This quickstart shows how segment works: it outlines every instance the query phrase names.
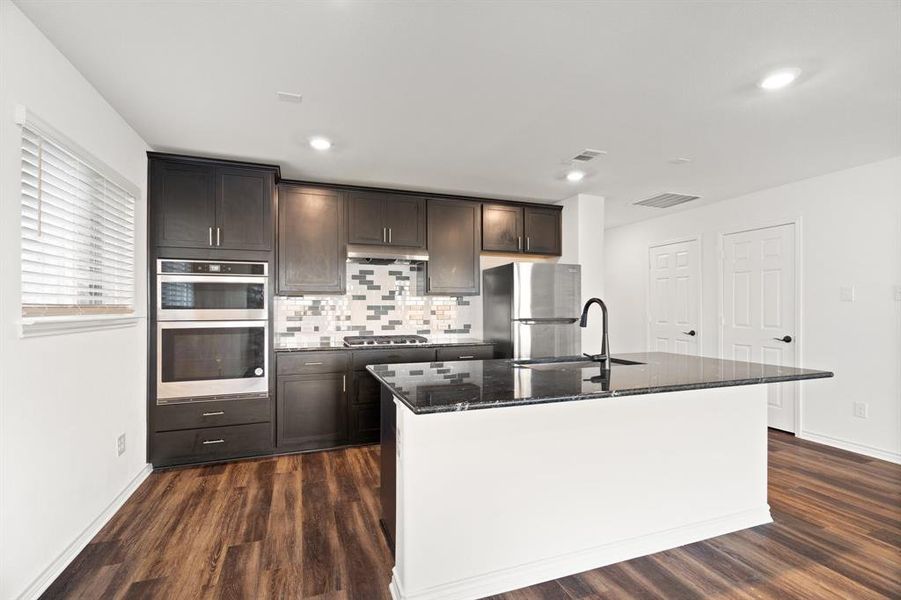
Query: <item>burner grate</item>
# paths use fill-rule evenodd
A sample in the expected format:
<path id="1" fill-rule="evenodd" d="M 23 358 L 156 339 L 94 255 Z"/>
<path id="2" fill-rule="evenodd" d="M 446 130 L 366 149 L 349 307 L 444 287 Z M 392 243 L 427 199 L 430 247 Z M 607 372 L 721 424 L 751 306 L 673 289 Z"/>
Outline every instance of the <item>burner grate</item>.
<path id="1" fill-rule="evenodd" d="M 417 335 L 387 335 L 383 336 L 348 336 L 344 337 L 344 343 L 348 346 L 379 346 L 402 345 L 411 345 L 424 344 L 428 342 L 427 338 Z"/>

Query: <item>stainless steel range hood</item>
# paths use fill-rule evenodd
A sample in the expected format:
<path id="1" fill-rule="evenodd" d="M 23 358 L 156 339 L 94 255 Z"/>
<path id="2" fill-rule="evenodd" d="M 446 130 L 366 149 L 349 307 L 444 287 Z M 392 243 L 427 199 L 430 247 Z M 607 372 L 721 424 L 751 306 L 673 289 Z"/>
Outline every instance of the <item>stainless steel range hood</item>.
<path id="1" fill-rule="evenodd" d="M 424 262 L 429 260 L 429 255 L 427 250 L 421 248 L 378 246 L 374 246 L 359 244 L 347 244 L 347 257 L 349 262 L 365 262 L 377 264 Z"/>

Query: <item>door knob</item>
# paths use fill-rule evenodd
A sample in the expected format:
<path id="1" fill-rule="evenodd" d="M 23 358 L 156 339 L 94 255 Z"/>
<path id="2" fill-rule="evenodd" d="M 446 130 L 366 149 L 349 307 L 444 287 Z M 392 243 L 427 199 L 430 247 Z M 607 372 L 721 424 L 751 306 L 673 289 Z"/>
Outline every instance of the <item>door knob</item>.
<path id="1" fill-rule="evenodd" d="M 779 341 L 786 343 L 788 343 L 792 342 L 792 337 L 788 335 L 786 335 L 781 338 L 773 338 L 774 340 Z"/>
<path id="2" fill-rule="evenodd" d="M 681 333 L 691 336 L 696 336 L 696 331 L 693 329 L 689 331 L 684 331 Z"/>

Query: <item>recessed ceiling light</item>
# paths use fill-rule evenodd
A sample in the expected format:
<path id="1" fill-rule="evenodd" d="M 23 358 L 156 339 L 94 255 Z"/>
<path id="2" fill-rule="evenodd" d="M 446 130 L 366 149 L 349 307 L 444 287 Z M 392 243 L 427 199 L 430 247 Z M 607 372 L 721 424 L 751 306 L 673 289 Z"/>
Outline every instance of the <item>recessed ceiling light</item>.
<path id="1" fill-rule="evenodd" d="M 276 94 L 278 99 L 285 102 L 298 103 L 302 103 L 302 95 L 299 93 L 280 91 L 276 92 Z"/>
<path id="2" fill-rule="evenodd" d="M 585 173 L 582 171 L 576 170 L 572 170 L 566 173 L 566 178 L 568 182 L 576 183 L 580 181 L 585 177 Z"/>
<path id="3" fill-rule="evenodd" d="M 772 72 L 759 82 L 759 87 L 766 90 L 776 90 L 784 88 L 793 83 L 801 73 L 800 68 L 787 68 Z"/>
<path id="4" fill-rule="evenodd" d="M 312 148 L 320 151 L 324 151 L 330 149 L 332 145 L 331 141 L 324 137 L 318 136 L 310 139 L 309 143 Z"/>

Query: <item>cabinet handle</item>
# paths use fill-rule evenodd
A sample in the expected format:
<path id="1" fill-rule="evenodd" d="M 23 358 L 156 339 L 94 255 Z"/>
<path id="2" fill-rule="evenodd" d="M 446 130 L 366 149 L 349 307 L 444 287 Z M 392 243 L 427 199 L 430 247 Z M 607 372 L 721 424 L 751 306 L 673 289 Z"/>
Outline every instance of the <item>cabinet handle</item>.
<path id="1" fill-rule="evenodd" d="M 385 227 L 383 227 L 383 243 L 387 243 L 387 228 Z"/>
<path id="2" fill-rule="evenodd" d="M 306 366 L 310 366 L 321 365 L 324 363 L 322 362 L 306 362 L 304 363 Z"/>
<path id="3" fill-rule="evenodd" d="M 462 356 L 458 356 L 458 359 L 464 360 L 467 359 L 473 359 L 474 357 L 474 355 L 460 355 Z"/>
<path id="4" fill-rule="evenodd" d="M 427 290 L 425 291 L 431 291 L 432 287 L 432 279 L 430 275 L 427 279 Z"/>
<path id="5" fill-rule="evenodd" d="M 387 229 L 388 233 L 388 242 L 389 244 L 392 243 L 392 229 L 390 228 Z"/>
<path id="6" fill-rule="evenodd" d="M 527 251 L 530 250 L 530 237 L 527 236 L 526 239 L 526 249 Z"/>
<path id="7" fill-rule="evenodd" d="M 226 413 L 223 411 L 216 411 L 212 412 L 206 412 L 202 413 L 202 417 L 219 416 L 223 415 Z"/>
<path id="8" fill-rule="evenodd" d="M 346 375 L 342 375 L 342 392 L 346 392 Z"/>
<path id="9" fill-rule="evenodd" d="M 217 439 L 215 440 L 205 440 L 201 443 L 204 445 L 208 445 L 219 444 L 226 442 L 225 441 L 224 439 Z"/>
<path id="10" fill-rule="evenodd" d="M 209 246 L 213 246 L 212 232 L 213 228 L 211 225 L 208 229 L 209 239 L 208 237 L 209 242 Z"/>
<path id="11" fill-rule="evenodd" d="M 517 250 L 521 251 L 522 249 L 522 236 L 518 236 L 517 241 Z"/>
<path id="12" fill-rule="evenodd" d="M 217 226 L 216 229 L 216 246 L 220 246 L 221 244 L 221 228 Z"/>

